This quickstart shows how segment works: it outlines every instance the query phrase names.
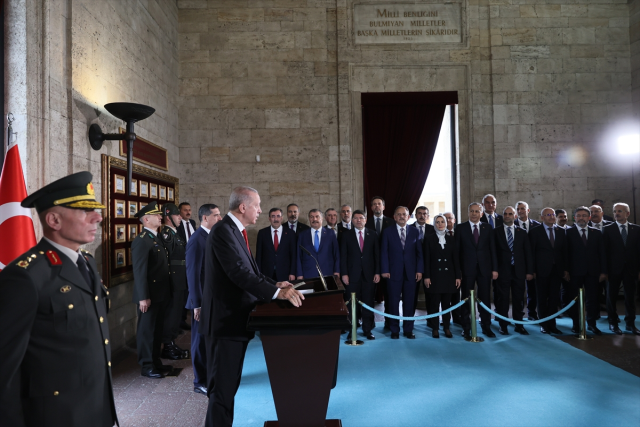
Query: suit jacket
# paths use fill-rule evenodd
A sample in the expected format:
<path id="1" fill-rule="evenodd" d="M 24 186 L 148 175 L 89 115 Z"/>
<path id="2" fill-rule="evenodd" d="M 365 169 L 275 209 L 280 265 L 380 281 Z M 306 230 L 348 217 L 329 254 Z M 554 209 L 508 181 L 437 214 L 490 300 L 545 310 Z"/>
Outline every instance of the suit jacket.
<path id="1" fill-rule="evenodd" d="M 455 280 L 461 278 L 460 264 L 458 251 L 455 245 L 455 240 L 454 236 L 445 235 L 445 248 L 440 245 L 438 237 L 435 232 L 425 236 L 423 245 L 424 251 L 424 272 L 423 279 L 428 277 L 431 281 L 431 285 L 428 289 L 428 293 L 452 293 L 456 291 Z"/>
<path id="2" fill-rule="evenodd" d="M 568 270 L 571 277 L 588 275 L 595 276 L 607 273 L 606 264 L 606 259 L 603 235 L 597 228 L 588 227 L 587 245 L 585 246 L 582 240 L 582 233 L 576 225 L 566 230 Z"/>
<path id="3" fill-rule="evenodd" d="M 243 235 L 228 214 L 215 224 L 207 238 L 205 256 L 205 280 L 202 301 L 201 321 L 202 333 L 215 338 L 244 341 L 252 339 L 255 333 L 246 329 L 249 314 L 258 302 L 270 302 L 277 290 L 274 280 L 262 274 L 247 247 Z"/>
<path id="4" fill-rule="evenodd" d="M 100 275 L 93 257 L 87 252 L 82 252 L 89 267 L 90 285 L 82 276 L 76 264 L 43 238 L 38 244 L 9 264 L 0 274 L 0 341 L 2 351 L 0 372 L 0 426 L 111 426 L 117 421 L 113 396 L 110 362 L 109 328 L 107 320 L 108 292 L 101 283 Z"/>
<path id="5" fill-rule="evenodd" d="M 615 222 L 615 219 L 612 217 L 608 215 L 604 214 L 603 215 L 603 220 L 605 220 L 611 222 Z"/>
<path id="6" fill-rule="evenodd" d="M 382 233 L 387 227 L 394 226 L 396 224 L 394 220 L 388 217 L 383 215 L 382 220 L 381 229 L 381 233 L 379 233 L 379 239 L 383 238 L 382 237 Z M 372 216 L 368 218 L 365 224 L 365 227 L 373 230 L 376 231 L 375 222 L 375 218 L 372 214 Z"/>
<path id="7" fill-rule="evenodd" d="M 381 249 L 381 274 L 390 273 L 390 281 L 403 281 L 405 271 L 407 280 L 415 280 L 416 273 L 424 273 L 424 262 L 422 248 L 422 242 L 420 242 L 418 230 L 414 227 L 406 226 L 405 229 L 406 233 L 404 250 L 403 249 L 397 227 L 395 225 L 385 229 L 382 234 Z"/>
<path id="8" fill-rule="evenodd" d="M 604 227 L 612 223 L 612 221 L 610 221 L 603 219 L 602 221 L 602 225 L 601 229 L 598 230 L 602 232 L 604 231 Z M 588 226 L 591 227 L 597 228 L 594 223 L 590 220 L 588 223 Z M 613 222 L 615 222 L 614 220 Z"/>
<path id="9" fill-rule="evenodd" d="M 530 229 L 540 226 L 541 224 L 540 222 L 529 218 L 529 226 L 527 230 L 526 231 L 528 234 L 530 231 Z M 514 225 L 519 228 L 521 228 L 521 222 L 518 218 L 514 221 Z"/>
<path id="10" fill-rule="evenodd" d="M 350 223 L 350 229 L 345 228 L 343 225 L 341 220 L 337 225 L 337 230 L 338 232 L 337 237 L 339 245 L 341 245 L 341 243 L 344 233 L 348 231 L 354 229 L 353 223 Z"/>
<path id="11" fill-rule="evenodd" d="M 202 298 L 205 274 L 205 261 L 206 242 L 209 235 L 202 226 L 193 233 L 186 246 L 186 262 L 188 291 L 188 297 L 186 307 L 188 309 L 202 308 Z"/>
<path id="12" fill-rule="evenodd" d="M 182 220 L 181 221 L 177 228 L 177 232 L 180 237 L 181 237 L 183 241 L 187 242 L 187 234 L 184 226 Z M 189 221 L 194 231 L 197 230 L 195 220 L 191 219 L 189 219 Z M 192 235 L 193 237 L 193 232 Z"/>
<path id="13" fill-rule="evenodd" d="M 481 275 L 491 277 L 493 271 L 498 271 L 498 267 L 495 243 L 495 238 L 494 231 L 489 224 L 480 223 L 479 228 L 479 240 L 477 246 L 474 240 L 471 223 L 468 221 L 460 223 L 456 226 L 454 235 L 460 259 L 462 275 L 475 277 L 477 268 L 479 266 Z"/>
<path id="14" fill-rule="evenodd" d="M 424 227 L 424 237 L 431 234 L 435 234 L 435 228 L 433 225 L 429 224 L 425 224 Z M 414 227 L 419 231 L 418 224 L 419 223 L 415 222 L 410 225 Z"/>
<path id="15" fill-rule="evenodd" d="M 544 225 L 533 228 L 529 234 L 534 264 L 534 273 L 538 276 L 547 277 L 551 274 L 554 263 L 557 268 L 557 272 L 561 278 L 567 269 L 566 250 L 566 232 L 564 228 L 554 225 L 554 245 L 552 248 L 546 229 Z"/>
<path id="16" fill-rule="evenodd" d="M 614 222 L 603 228 L 603 233 L 608 274 L 613 275 L 624 275 L 631 274 L 637 277 L 637 274 L 640 269 L 640 226 L 626 222 L 629 226 L 627 230 L 628 235 L 626 245 L 623 242 L 617 222 Z"/>
<path id="17" fill-rule="evenodd" d="M 513 232 L 513 252 L 509 247 L 505 227 L 503 226 L 495 229 L 496 252 L 498 261 L 498 266 L 499 280 L 504 279 L 506 280 L 515 279 L 523 281 L 526 279 L 526 274 L 533 274 L 533 258 L 530 243 L 527 232 L 515 226 Z M 511 261 L 512 255 L 514 259 L 515 277 L 512 277 Z"/>
<path id="18" fill-rule="evenodd" d="M 296 225 L 296 229 L 295 232 L 297 238 L 300 234 L 302 232 L 310 229 L 310 226 L 299 221 L 298 221 Z M 285 228 L 290 231 L 289 223 L 287 220 L 283 225 L 283 228 Z"/>
<path id="19" fill-rule="evenodd" d="M 495 220 L 494 228 L 499 228 L 497 227 L 503 226 L 503 216 L 499 214 L 496 212 L 494 212 Z M 488 225 L 488 219 L 487 221 L 486 213 L 483 212 L 483 213 L 480 219 L 480 222 L 487 223 Z"/>
<path id="20" fill-rule="evenodd" d="M 158 236 L 162 242 L 167 252 L 169 264 L 171 288 L 172 292 L 188 290 L 187 284 L 186 267 L 185 257 L 186 253 L 186 246 L 187 242 L 178 235 L 171 227 L 163 226 L 159 232 Z"/>
<path id="21" fill-rule="evenodd" d="M 316 262 L 305 252 L 299 247 L 302 246 L 308 250 L 317 260 L 323 275 L 327 276 L 340 271 L 340 256 L 338 242 L 334 232 L 322 226 L 320 229 L 321 236 L 319 248 L 318 252 L 316 253 L 310 229 L 303 232 L 298 236 L 297 261 L 296 276 L 301 276 L 305 278 L 311 278 L 319 276 L 316 266 Z"/>
<path id="22" fill-rule="evenodd" d="M 348 230 L 345 229 L 340 248 L 341 263 L 340 268 L 341 275 L 348 275 L 350 282 L 358 282 L 363 275 L 368 283 L 373 283 L 374 274 L 380 274 L 380 250 L 378 238 L 374 230 L 370 230 L 365 227 L 363 230 L 364 235 L 363 250 L 361 251 L 357 232 L 355 228 Z"/>
<path id="23" fill-rule="evenodd" d="M 297 248 L 296 244 L 297 240 L 296 235 L 290 229 L 282 227 L 281 235 L 278 236 L 279 241 L 277 253 L 275 250 L 272 237 L 271 226 L 261 229 L 258 233 L 256 247 L 256 262 L 261 272 L 268 277 L 274 278 L 274 273 L 276 281 L 289 281 L 289 275 L 295 275 L 296 271 L 296 256 Z"/>
<path id="24" fill-rule="evenodd" d="M 171 297 L 171 287 L 169 271 L 169 263 L 168 254 L 159 237 L 154 235 L 149 231 L 145 229 L 132 242 L 132 256 L 134 283 L 133 296 L 133 302 L 137 304 L 141 301 L 147 299 L 154 301 L 163 301 Z"/>

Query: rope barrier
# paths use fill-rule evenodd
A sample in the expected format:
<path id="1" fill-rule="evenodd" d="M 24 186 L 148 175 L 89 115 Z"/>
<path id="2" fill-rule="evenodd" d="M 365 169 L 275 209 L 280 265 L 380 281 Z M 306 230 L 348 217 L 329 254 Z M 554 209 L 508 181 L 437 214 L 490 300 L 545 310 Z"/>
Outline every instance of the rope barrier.
<path id="1" fill-rule="evenodd" d="M 440 316 L 458 308 L 462 306 L 466 301 L 467 303 L 468 297 L 463 300 L 446 310 L 433 314 L 426 315 L 422 316 L 413 317 L 397 316 L 388 314 L 375 309 L 371 307 L 359 300 L 357 302 L 364 308 L 377 314 L 390 318 L 400 320 L 409 320 L 407 321 L 416 320 L 423 320 Z"/>
<path id="2" fill-rule="evenodd" d="M 481 301 L 477 300 L 481 306 L 487 311 L 492 314 L 497 318 L 513 323 L 523 325 L 530 325 L 539 324 L 545 322 L 554 318 L 560 315 L 569 309 L 575 304 L 577 297 L 576 297 L 564 308 L 556 313 L 545 318 L 534 321 L 520 321 L 508 318 L 501 315 L 492 310 L 488 307 Z"/>

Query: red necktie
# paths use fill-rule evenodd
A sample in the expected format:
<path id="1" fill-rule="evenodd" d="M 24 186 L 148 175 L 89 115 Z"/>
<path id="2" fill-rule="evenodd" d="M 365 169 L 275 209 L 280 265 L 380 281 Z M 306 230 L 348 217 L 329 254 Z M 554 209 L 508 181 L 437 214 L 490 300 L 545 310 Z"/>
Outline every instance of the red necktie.
<path id="1" fill-rule="evenodd" d="M 453 233 L 450 229 L 448 232 L 449 236 L 453 236 Z"/>
<path id="2" fill-rule="evenodd" d="M 363 240 L 362 231 L 359 231 L 359 241 L 361 252 L 363 252 L 364 243 Z"/>
<path id="3" fill-rule="evenodd" d="M 250 247 L 249 245 L 247 233 L 245 228 L 244 230 L 243 228 L 242 232 L 247 248 L 249 252 L 250 254 L 251 252 Z"/>
<path id="4" fill-rule="evenodd" d="M 274 230 L 274 240 L 273 240 L 275 252 L 276 251 L 278 250 L 279 241 L 278 240 L 278 234 L 277 236 L 278 230 Z"/>

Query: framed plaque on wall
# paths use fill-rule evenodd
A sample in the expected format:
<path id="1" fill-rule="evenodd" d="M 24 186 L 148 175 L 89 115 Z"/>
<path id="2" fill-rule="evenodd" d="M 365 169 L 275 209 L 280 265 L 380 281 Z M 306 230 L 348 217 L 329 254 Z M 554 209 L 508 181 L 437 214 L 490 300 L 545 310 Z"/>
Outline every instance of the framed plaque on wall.
<path id="1" fill-rule="evenodd" d="M 135 213 L 152 201 L 157 201 L 159 205 L 165 204 L 170 194 L 177 205 L 179 198 L 179 179 L 146 167 L 134 164 L 131 184 L 127 182 L 127 165 L 125 160 L 102 154 L 102 199 L 107 207 L 104 213 L 104 218 L 102 222 L 102 276 L 105 287 L 109 287 L 117 285 L 133 279 L 131 254 L 131 244 L 136 235 L 142 231 L 142 225 L 138 219 L 134 217 Z M 133 196 L 124 190 L 128 188 L 135 188 Z"/>

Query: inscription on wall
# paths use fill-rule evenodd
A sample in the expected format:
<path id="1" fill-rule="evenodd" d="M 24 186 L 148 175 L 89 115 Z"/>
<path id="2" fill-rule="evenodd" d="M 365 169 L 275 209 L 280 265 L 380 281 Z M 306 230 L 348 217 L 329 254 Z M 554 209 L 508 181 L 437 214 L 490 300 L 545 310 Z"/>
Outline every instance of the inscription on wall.
<path id="1" fill-rule="evenodd" d="M 354 25 L 355 43 L 360 44 L 417 43 L 458 43 L 462 41 L 461 28 L 461 9 L 459 4 L 361 4 L 354 7 Z"/>

